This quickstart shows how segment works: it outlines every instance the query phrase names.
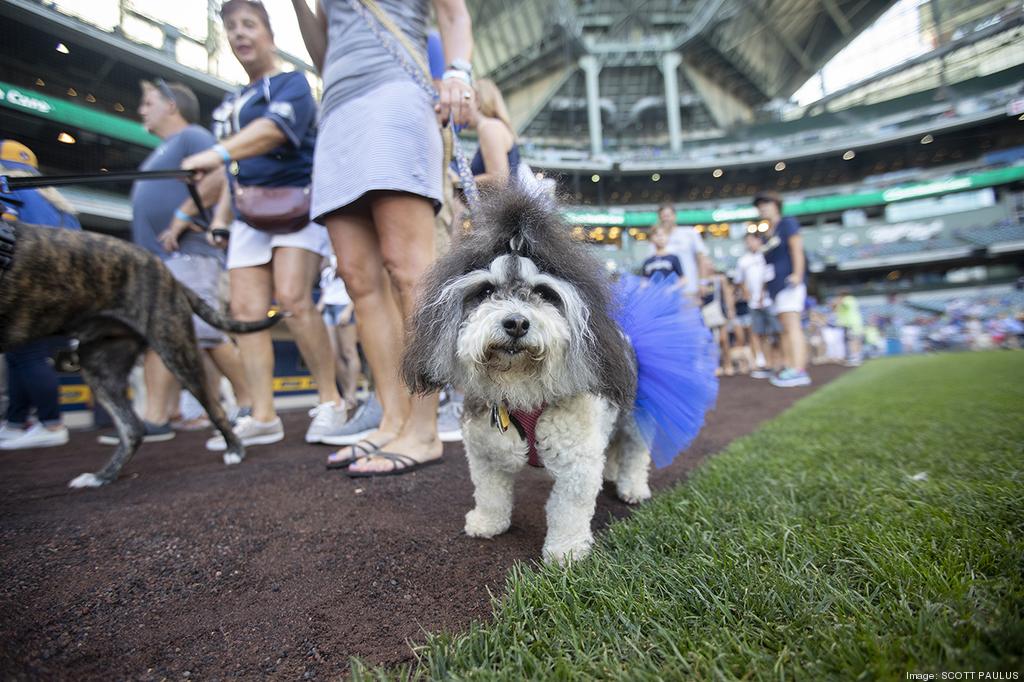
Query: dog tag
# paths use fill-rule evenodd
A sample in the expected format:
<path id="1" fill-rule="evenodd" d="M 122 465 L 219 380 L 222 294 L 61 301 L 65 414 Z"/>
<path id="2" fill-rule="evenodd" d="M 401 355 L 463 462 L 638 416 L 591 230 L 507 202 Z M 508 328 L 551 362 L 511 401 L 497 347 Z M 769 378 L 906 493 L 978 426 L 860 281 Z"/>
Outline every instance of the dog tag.
<path id="1" fill-rule="evenodd" d="M 492 426 L 496 428 L 503 433 L 506 433 L 511 423 L 511 419 L 508 411 L 505 405 L 502 402 L 501 404 L 497 404 L 492 407 L 491 418 Z"/>

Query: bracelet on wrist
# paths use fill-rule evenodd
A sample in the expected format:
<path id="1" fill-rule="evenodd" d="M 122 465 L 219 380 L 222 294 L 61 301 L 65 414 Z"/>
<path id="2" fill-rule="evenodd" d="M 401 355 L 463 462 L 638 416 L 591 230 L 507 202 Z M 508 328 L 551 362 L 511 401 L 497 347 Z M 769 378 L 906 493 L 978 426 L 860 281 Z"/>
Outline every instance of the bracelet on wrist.
<path id="1" fill-rule="evenodd" d="M 191 222 L 193 217 L 182 210 L 181 208 L 175 209 L 174 216 L 177 219 L 184 222 L 189 223 Z"/>
<path id="2" fill-rule="evenodd" d="M 454 70 L 461 71 L 472 77 L 472 71 L 473 73 L 472 65 L 468 60 L 460 59 L 453 59 L 451 63 L 447 67 L 448 70 Z"/>
<path id="3" fill-rule="evenodd" d="M 442 77 L 442 80 L 447 80 L 456 79 L 468 85 L 472 85 L 472 80 L 470 74 L 460 70 L 454 69 L 450 69 L 445 71 Z"/>
<path id="4" fill-rule="evenodd" d="M 223 162 L 225 166 L 229 166 L 232 161 L 230 153 L 222 144 L 215 144 L 210 148 L 219 155 Z"/>

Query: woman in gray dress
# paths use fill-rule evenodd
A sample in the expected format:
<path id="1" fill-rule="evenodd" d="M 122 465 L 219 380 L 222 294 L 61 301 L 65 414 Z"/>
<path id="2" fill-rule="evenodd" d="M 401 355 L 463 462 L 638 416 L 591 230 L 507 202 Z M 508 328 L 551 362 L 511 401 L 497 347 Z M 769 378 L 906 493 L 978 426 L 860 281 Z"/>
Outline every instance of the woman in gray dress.
<path id="1" fill-rule="evenodd" d="M 318 0 L 315 14 L 304 0 L 292 0 L 311 59 L 323 76 L 324 88 L 313 172 L 312 217 L 327 226 L 338 261 L 338 269 L 353 301 L 359 336 L 371 368 L 383 414 L 379 427 L 331 456 L 330 465 L 347 463 L 350 477 L 401 474 L 440 459 L 443 450 L 436 429 L 437 397 L 412 397 L 398 378 L 405 321 L 411 314 L 419 283 L 434 257 L 434 215 L 442 199 L 442 145 L 438 122 L 453 119 L 456 124 L 468 123 L 473 94 L 470 77 L 471 21 L 463 0 L 377 0 L 380 6 L 425 59 L 427 21 L 431 3 L 435 9 L 448 67 L 439 86 L 440 97 L 436 105 L 387 47 L 378 33 L 348 0 Z"/>

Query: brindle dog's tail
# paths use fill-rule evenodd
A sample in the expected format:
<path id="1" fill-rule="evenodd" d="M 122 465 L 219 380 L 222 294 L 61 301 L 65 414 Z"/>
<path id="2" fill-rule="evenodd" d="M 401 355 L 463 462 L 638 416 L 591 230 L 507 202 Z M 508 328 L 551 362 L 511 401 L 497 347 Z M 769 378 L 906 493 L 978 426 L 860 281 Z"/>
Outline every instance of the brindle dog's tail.
<path id="1" fill-rule="evenodd" d="M 219 329 L 232 333 L 249 333 L 264 330 L 276 324 L 282 319 L 283 315 L 271 311 L 266 318 L 262 320 L 248 322 L 236 320 L 218 311 L 209 305 L 197 294 L 186 286 L 181 286 L 193 311 L 208 323 Z"/>

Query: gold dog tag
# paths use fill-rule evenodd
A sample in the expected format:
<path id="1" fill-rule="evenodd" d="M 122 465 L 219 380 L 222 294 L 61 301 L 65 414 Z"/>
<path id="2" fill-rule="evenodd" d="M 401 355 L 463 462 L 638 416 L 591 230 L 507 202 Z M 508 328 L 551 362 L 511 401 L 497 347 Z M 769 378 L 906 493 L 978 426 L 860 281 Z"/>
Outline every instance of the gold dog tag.
<path id="1" fill-rule="evenodd" d="M 511 423 L 511 419 L 508 411 L 505 405 L 503 403 L 492 406 L 491 418 L 492 426 L 496 428 L 503 433 L 506 433 Z"/>

